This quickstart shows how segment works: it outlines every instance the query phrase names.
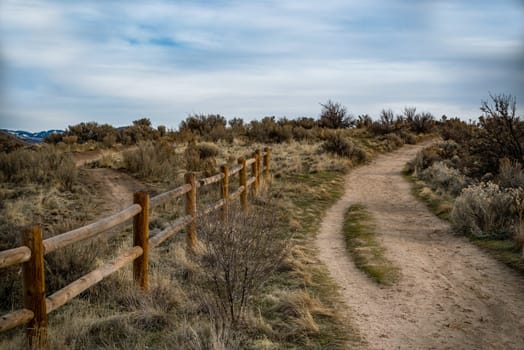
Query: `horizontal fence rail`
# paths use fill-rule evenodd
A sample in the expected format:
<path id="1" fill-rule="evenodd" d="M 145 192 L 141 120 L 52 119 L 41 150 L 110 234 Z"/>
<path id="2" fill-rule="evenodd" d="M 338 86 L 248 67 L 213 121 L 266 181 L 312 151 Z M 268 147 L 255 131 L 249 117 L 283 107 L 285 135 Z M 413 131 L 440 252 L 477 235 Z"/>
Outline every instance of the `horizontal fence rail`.
<path id="1" fill-rule="evenodd" d="M 49 238 L 43 241 L 44 248 L 46 254 L 80 241 L 93 237 L 118 225 L 125 222 L 141 212 L 143 208 L 139 205 L 135 204 L 113 215 L 86 226 Z"/>
<path id="2" fill-rule="evenodd" d="M 230 167 L 222 165 L 218 174 L 198 180 L 193 172 L 185 175 L 185 184 L 177 188 L 149 198 L 147 193 L 137 192 L 134 196 L 134 204 L 114 214 L 82 227 L 43 240 L 42 227 L 32 226 L 23 232 L 23 245 L 0 252 L 0 268 L 22 264 L 25 307 L 0 316 L 0 333 L 24 324 L 27 324 L 28 345 L 30 349 L 47 349 L 47 314 L 57 309 L 102 280 L 133 261 L 133 274 L 136 285 L 145 291 L 148 291 L 148 260 L 149 250 L 158 246 L 182 230 L 186 230 L 187 249 L 191 250 L 195 248 L 197 240 L 196 223 L 197 219 L 221 208 L 225 218 L 228 214 L 230 201 L 240 198 L 241 209 L 246 211 L 249 188 L 252 196 L 256 195 L 260 182 L 262 167 L 265 181 L 270 181 L 270 148 L 265 148 L 263 153 L 259 150 L 255 151 L 251 159 L 239 158 L 237 165 Z M 132 219 L 133 221 L 133 246 L 122 252 L 116 257 L 57 291 L 46 298 L 44 255 L 76 243 L 92 238 Z M 151 209 L 183 196 L 185 197 L 185 215 L 176 219 L 165 229 L 149 237 L 149 213 Z M 221 199 L 197 211 L 197 189 L 219 182 Z M 238 173 L 238 188 L 230 194 L 230 179 Z M 248 178 L 248 166 L 252 167 Z"/>
<path id="3" fill-rule="evenodd" d="M 25 246 L 15 248 L 11 249 L 0 252 L 0 268 L 4 268 L 9 266 L 23 263 L 29 261 L 31 254 L 31 250 Z"/>

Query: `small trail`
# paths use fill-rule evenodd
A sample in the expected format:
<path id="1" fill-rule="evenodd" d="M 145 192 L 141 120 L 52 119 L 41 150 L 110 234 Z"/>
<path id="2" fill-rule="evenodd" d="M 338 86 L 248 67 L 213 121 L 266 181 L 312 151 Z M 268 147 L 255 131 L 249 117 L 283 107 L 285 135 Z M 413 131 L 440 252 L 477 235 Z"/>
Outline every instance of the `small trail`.
<path id="1" fill-rule="evenodd" d="M 88 175 L 90 182 L 95 184 L 98 188 L 104 199 L 104 211 L 110 214 L 101 215 L 104 217 L 130 206 L 133 202 L 133 193 L 142 190 L 146 187 L 141 182 L 126 174 L 109 168 L 83 168 L 83 171 Z M 105 156 L 112 156 L 123 151 L 97 149 L 92 151 L 73 153 L 72 157 L 77 167 L 82 167 L 88 163 L 99 160 Z M 130 146 L 124 150 L 134 150 L 138 146 Z"/>
<path id="2" fill-rule="evenodd" d="M 356 169 L 347 176 L 344 196 L 326 213 L 316 240 L 320 258 L 327 266 L 332 276 L 338 283 L 347 306 L 347 313 L 365 339 L 364 349 L 524 349 L 524 278 L 487 255 L 464 238 L 453 235 L 448 224 L 431 214 L 424 205 L 412 196 L 410 184 L 400 175 L 401 169 L 423 146 L 405 146 L 393 153 L 379 156 L 373 163 Z M 365 204 L 375 221 L 378 241 L 386 250 L 386 255 L 401 271 L 401 278 L 395 286 L 382 287 L 373 282 L 355 267 L 345 248 L 345 243 L 341 232 L 344 213 L 349 206 L 356 203 Z"/>
<path id="3" fill-rule="evenodd" d="M 124 173 L 108 168 L 97 168 L 95 169 L 84 169 L 99 187 L 105 199 L 103 203 L 107 203 L 107 207 L 104 209 L 109 213 L 102 216 L 108 216 L 133 204 L 133 193 L 142 190 L 146 186 L 134 178 Z"/>

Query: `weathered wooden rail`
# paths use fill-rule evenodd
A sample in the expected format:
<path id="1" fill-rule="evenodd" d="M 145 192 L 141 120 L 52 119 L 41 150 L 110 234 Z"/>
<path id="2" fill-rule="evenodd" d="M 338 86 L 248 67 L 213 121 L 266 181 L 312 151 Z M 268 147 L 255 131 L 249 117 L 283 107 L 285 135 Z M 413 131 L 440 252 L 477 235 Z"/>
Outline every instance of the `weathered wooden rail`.
<path id="1" fill-rule="evenodd" d="M 185 175 L 185 184 L 177 188 L 150 198 L 147 193 L 139 192 L 134 194 L 134 204 L 121 211 L 90 224 L 55 236 L 44 240 L 41 226 L 31 226 L 22 233 L 22 246 L 0 252 L 0 268 L 22 264 L 24 299 L 24 308 L 9 313 L 0 317 L 0 332 L 26 324 L 29 349 L 47 349 L 47 314 L 57 309 L 100 281 L 133 261 L 133 277 L 137 286 L 146 292 L 149 288 L 148 271 L 149 250 L 156 247 L 186 227 L 187 248 L 192 251 L 197 243 L 196 220 L 201 216 L 222 208 L 224 217 L 228 215 L 230 201 L 240 198 L 241 209 L 246 210 L 248 203 L 248 193 L 251 188 L 251 195 L 255 196 L 260 185 L 261 171 L 263 165 L 263 177 L 268 181 L 270 177 L 270 149 L 265 147 L 264 152 L 257 150 L 251 159 L 239 158 L 237 165 L 230 168 L 225 165 L 221 166 L 219 174 L 198 180 L 193 172 Z M 133 220 L 133 246 L 106 263 L 50 295 L 46 297 L 44 255 L 78 242 L 93 238 L 110 229 L 131 219 Z M 151 237 L 149 235 L 149 217 L 150 209 L 180 197 L 185 195 L 185 215 L 175 220 L 167 228 Z M 197 188 L 220 182 L 221 199 L 200 211 L 197 211 Z M 239 188 L 230 194 L 230 179 L 239 173 Z M 248 179 L 247 168 L 251 164 L 251 175 Z"/>

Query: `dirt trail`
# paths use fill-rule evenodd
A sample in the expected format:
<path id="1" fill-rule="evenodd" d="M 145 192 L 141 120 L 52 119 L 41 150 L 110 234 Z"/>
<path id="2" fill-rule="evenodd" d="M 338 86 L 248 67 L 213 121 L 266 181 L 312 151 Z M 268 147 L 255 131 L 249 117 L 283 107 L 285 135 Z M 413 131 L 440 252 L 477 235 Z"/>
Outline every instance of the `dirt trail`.
<path id="1" fill-rule="evenodd" d="M 105 214 L 102 216 L 108 216 L 133 204 L 133 193 L 144 189 L 146 187 L 140 182 L 127 174 L 108 168 L 97 168 L 95 169 L 84 169 L 96 183 L 98 187 L 99 185 L 104 197 L 104 201 L 107 205 L 107 215 Z"/>
<path id="2" fill-rule="evenodd" d="M 104 209 L 108 214 L 103 214 L 102 217 L 107 216 L 117 211 L 124 209 L 133 203 L 133 193 L 144 189 L 144 185 L 134 178 L 122 172 L 107 168 L 84 168 L 83 170 L 89 177 L 103 195 Z M 112 156 L 123 151 L 106 150 L 98 149 L 93 151 L 80 152 L 72 154 L 74 161 L 77 167 L 82 167 L 86 164 L 100 159 L 105 156 Z M 136 146 L 132 146 L 125 149 L 130 150 L 137 148 Z"/>
<path id="3" fill-rule="evenodd" d="M 325 215 L 316 241 L 320 258 L 328 267 L 331 274 L 340 285 L 344 299 L 348 306 L 347 312 L 367 342 L 363 347 L 367 349 L 524 349 L 524 278 L 488 256 L 462 237 L 454 236 L 447 223 L 432 215 L 411 193 L 410 184 L 399 174 L 402 168 L 423 146 L 406 146 L 395 152 L 378 157 L 373 163 L 354 170 L 347 176 L 344 195 Z M 347 253 L 341 231 L 344 212 L 351 204 L 360 203 L 366 206 L 375 220 L 378 237 L 382 246 L 386 248 L 386 256 L 401 269 L 401 280 L 393 287 L 382 287 L 374 283 L 356 268 Z"/>

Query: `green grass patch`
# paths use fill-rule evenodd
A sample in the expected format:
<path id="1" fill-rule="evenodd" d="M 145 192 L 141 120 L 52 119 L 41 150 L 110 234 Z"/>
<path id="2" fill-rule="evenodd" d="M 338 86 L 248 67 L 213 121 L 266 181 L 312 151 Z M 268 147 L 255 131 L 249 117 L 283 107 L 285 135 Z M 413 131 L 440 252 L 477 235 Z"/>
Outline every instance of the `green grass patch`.
<path id="1" fill-rule="evenodd" d="M 397 282 L 400 275 L 399 269 L 392 264 L 384 255 L 384 248 L 380 246 L 376 238 L 375 227 L 371 216 L 364 206 L 356 204 L 350 207 L 345 214 L 343 229 L 348 250 L 352 257 L 357 267 L 367 274 L 368 276 L 376 282 L 383 285 L 392 285 Z"/>

